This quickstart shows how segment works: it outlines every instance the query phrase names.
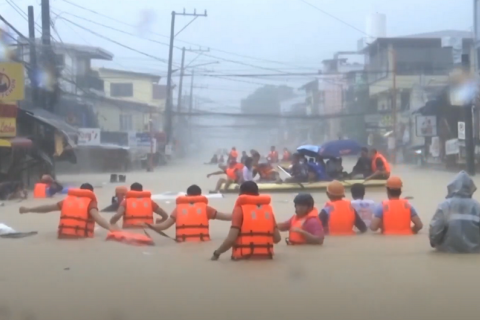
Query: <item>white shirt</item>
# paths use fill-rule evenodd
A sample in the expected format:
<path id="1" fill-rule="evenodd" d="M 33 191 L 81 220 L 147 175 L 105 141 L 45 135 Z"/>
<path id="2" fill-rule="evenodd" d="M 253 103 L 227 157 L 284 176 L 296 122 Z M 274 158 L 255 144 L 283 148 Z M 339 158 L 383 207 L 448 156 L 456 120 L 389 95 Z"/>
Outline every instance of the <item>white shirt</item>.
<path id="1" fill-rule="evenodd" d="M 352 200 L 351 203 L 354 208 L 358 214 L 368 227 L 370 226 L 371 222 L 373 219 L 374 211 L 376 204 L 373 200 L 364 200 L 358 199 L 356 200 Z"/>
<path id="2" fill-rule="evenodd" d="M 245 166 L 244 165 L 243 172 L 243 177 L 244 181 L 253 181 L 253 168 L 251 169 L 249 169 Z"/>

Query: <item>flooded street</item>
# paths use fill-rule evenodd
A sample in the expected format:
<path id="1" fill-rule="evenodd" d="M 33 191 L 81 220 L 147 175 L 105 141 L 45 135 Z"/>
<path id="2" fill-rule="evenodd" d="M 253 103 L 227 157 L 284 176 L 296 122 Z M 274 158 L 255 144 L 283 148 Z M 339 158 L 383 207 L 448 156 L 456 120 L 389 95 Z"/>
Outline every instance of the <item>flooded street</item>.
<path id="1" fill-rule="evenodd" d="M 276 254 L 274 261 L 231 262 L 228 252 L 216 262 L 210 261 L 211 255 L 228 233 L 229 222 L 213 221 L 211 225 L 212 242 L 199 244 L 178 244 L 154 234 L 156 247 L 136 247 L 104 241 L 106 231 L 98 230 L 94 239 L 82 241 L 60 241 L 55 238 L 59 213 L 18 215 L 19 203 L 8 203 L 0 209 L 2 222 L 20 231 L 40 231 L 37 236 L 18 240 L 0 239 L 2 262 L 0 269 L 0 313 L 11 313 L 11 319 L 23 319 L 33 315 L 35 320 L 94 319 L 207 319 L 214 320 L 321 319 L 364 320 L 447 319 L 461 317 L 471 319 L 480 312 L 478 300 L 480 284 L 479 270 L 480 255 L 449 255 L 433 253 L 428 240 L 428 225 L 437 205 L 446 196 L 446 186 L 455 174 L 441 171 L 425 170 L 409 166 L 397 166 L 392 171 L 404 180 L 404 196 L 414 196 L 412 202 L 426 226 L 418 235 L 404 238 L 384 237 L 370 233 L 354 237 L 327 237 L 322 247 L 287 247 L 283 241 L 275 248 Z M 183 191 L 192 183 L 198 183 L 205 193 L 214 187 L 216 179 L 207 179 L 206 174 L 215 170 L 215 166 L 173 164 L 150 173 L 127 173 L 127 183 L 139 182 L 154 193 Z M 287 220 L 293 213 L 293 193 L 271 195 L 277 221 Z M 108 174 L 96 175 L 59 176 L 60 181 L 76 183 L 89 182 L 97 186 L 108 180 Z M 116 185 L 107 184 L 95 190 L 101 209 L 109 204 Z M 236 196 L 227 194 L 224 199 L 210 199 L 210 205 L 223 212 L 231 212 Z M 386 197 L 383 190 L 367 191 L 367 198 L 379 201 Z M 318 207 L 322 207 L 327 198 L 323 191 L 312 194 Z M 157 202 L 169 213 L 174 207 L 174 202 Z M 30 200 L 21 205 L 37 205 L 53 200 Z M 112 213 L 101 213 L 108 219 Z M 172 228 L 166 234 L 175 235 Z M 475 184 L 480 185 L 478 176 Z"/>

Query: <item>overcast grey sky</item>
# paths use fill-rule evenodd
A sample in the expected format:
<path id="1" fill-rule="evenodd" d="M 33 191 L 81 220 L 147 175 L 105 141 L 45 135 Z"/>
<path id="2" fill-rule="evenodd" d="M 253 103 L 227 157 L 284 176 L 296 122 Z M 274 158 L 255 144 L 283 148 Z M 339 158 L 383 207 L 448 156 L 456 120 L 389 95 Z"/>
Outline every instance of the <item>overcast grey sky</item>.
<path id="1" fill-rule="evenodd" d="M 322 59 L 331 57 L 335 51 L 356 50 L 357 40 L 365 35 L 298 0 L 168 0 L 157 1 L 137 0 L 68 0 L 88 9 L 102 14 L 112 19 L 78 8 L 62 0 L 51 0 L 52 18 L 61 13 L 55 24 L 64 42 L 101 46 L 115 55 L 114 63 L 96 65 L 114 68 L 152 72 L 164 76 L 167 68 L 165 63 L 147 57 L 100 38 L 61 19 L 68 19 L 103 36 L 161 59 L 168 59 L 168 46 L 143 39 L 148 38 L 167 44 L 170 27 L 170 11 L 181 11 L 185 8 L 189 12 L 196 8 L 198 12 L 208 11 L 208 18 L 199 18 L 176 38 L 176 46 L 211 48 L 209 53 L 197 59 L 193 64 L 217 61 L 222 63 L 204 68 L 218 73 L 274 73 L 247 65 L 283 70 L 285 72 L 314 72 L 320 68 Z M 312 4 L 361 30 L 365 30 L 366 15 L 375 11 L 386 14 L 387 20 L 387 36 L 396 36 L 447 29 L 471 30 L 473 25 L 472 1 L 446 0 L 306 0 Z M 196 84 L 207 88 L 195 89 L 198 94 L 216 101 L 218 108 L 226 105 L 239 106 L 239 100 L 261 84 L 284 84 L 296 86 L 300 83 L 310 81 L 307 77 L 277 77 L 272 80 L 243 78 L 238 81 L 214 78 L 198 77 Z M 0 13 L 21 31 L 27 34 L 27 23 L 6 0 L 0 0 Z M 9 0 L 26 12 L 28 5 L 34 5 L 38 24 L 40 24 L 40 0 Z M 99 26 L 76 17 L 71 14 L 137 35 L 131 36 Z M 190 21 L 190 17 L 178 17 L 176 26 L 177 30 Z M 180 50 L 175 50 L 174 64 L 180 64 Z M 187 62 L 196 57 L 195 53 L 187 53 Z M 275 60 L 283 63 L 271 63 L 266 60 Z M 186 79 L 186 86 L 190 84 L 190 79 Z M 137 25 L 137 29 L 127 25 Z M 221 51 L 231 52 L 238 55 L 226 53 Z"/>

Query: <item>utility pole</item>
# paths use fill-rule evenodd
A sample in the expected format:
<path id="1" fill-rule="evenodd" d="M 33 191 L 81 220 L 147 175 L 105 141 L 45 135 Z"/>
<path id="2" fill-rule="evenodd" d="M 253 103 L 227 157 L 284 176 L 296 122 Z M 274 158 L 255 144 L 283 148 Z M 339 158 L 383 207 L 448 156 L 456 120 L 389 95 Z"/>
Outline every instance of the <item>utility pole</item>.
<path id="1" fill-rule="evenodd" d="M 41 58 L 42 65 L 48 72 L 53 74 L 56 67 L 53 52 L 51 48 L 51 35 L 50 4 L 50 0 L 41 0 L 42 43 Z M 51 93 L 44 87 L 52 85 L 48 83 L 44 83 L 42 87 L 42 96 L 40 105 L 45 109 L 53 112 L 53 104 L 50 100 Z M 57 82 L 57 79 L 53 80 Z"/>
<path id="2" fill-rule="evenodd" d="M 393 130 L 392 134 L 393 138 L 393 145 L 391 159 L 392 163 L 396 164 L 397 142 L 397 99 L 396 76 L 396 63 L 397 65 L 396 56 L 396 52 L 394 48 L 392 46 L 392 82 L 393 80 L 392 87 L 392 110 Z"/>
<path id="3" fill-rule="evenodd" d="M 465 143 L 466 161 L 467 171 L 469 175 L 474 176 L 476 172 L 475 163 L 475 142 L 473 126 L 473 113 L 475 108 L 474 105 L 476 98 L 471 98 L 473 99 L 463 106 L 465 126 Z M 462 54 L 462 66 L 466 74 L 471 75 L 471 69 L 470 54 Z M 472 81 L 470 76 L 468 81 Z"/>
<path id="4" fill-rule="evenodd" d="M 182 53 L 181 68 L 180 73 L 179 88 L 178 93 L 177 108 L 177 112 L 181 112 L 182 106 L 181 108 L 182 100 L 182 92 L 183 82 L 184 72 L 185 54 L 185 47 L 182 48 Z"/>
<path id="5" fill-rule="evenodd" d="M 202 14 L 197 14 L 195 9 L 193 13 L 186 13 L 184 9 L 183 13 L 176 13 L 174 10 L 171 14 L 171 32 L 170 36 L 169 57 L 168 63 L 167 84 L 167 94 L 165 116 L 165 131 L 168 145 L 172 139 L 173 120 L 173 116 L 172 89 L 172 71 L 173 57 L 174 41 L 175 37 L 199 17 L 206 17 L 207 13 L 206 11 Z M 178 16 L 190 16 L 194 18 L 184 27 L 180 31 L 175 34 L 175 17 Z"/>
<path id="6" fill-rule="evenodd" d="M 189 100 L 189 120 L 191 119 L 191 115 L 193 107 L 193 98 L 194 80 L 194 70 L 192 70 L 191 81 L 190 93 Z"/>
<path id="7" fill-rule="evenodd" d="M 34 106 L 38 104 L 38 90 L 37 71 L 38 73 L 37 61 L 35 37 L 35 27 L 34 6 L 28 6 L 28 17 L 29 39 L 29 53 L 30 71 L 31 95 L 32 105 Z"/>

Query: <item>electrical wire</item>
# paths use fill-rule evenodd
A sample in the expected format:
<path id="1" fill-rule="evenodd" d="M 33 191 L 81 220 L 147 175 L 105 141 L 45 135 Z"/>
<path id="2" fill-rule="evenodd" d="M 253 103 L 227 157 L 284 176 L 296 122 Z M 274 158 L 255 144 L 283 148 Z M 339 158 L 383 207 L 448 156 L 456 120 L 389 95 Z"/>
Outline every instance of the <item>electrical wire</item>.
<path id="1" fill-rule="evenodd" d="M 297 65 L 287 62 L 277 61 L 275 60 L 262 58 L 246 55 L 241 54 L 216 48 L 209 47 L 210 49 L 218 52 L 243 58 L 282 65 L 285 65 L 302 69 L 310 69 L 312 68 Z M 134 28 L 138 27 L 137 26 L 125 22 L 111 17 L 88 8 L 82 6 L 72 2 L 68 0 L 60 0 L 78 8 L 97 15 L 105 18 L 115 22 L 121 24 Z M 175 40 L 179 42 L 201 47 L 208 47 L 206 46 L 178 39 Z M 169 39 L 170 36 L 165 35 L 155 32 L 150 32 L 153 34 L 165 38 Z"/>

